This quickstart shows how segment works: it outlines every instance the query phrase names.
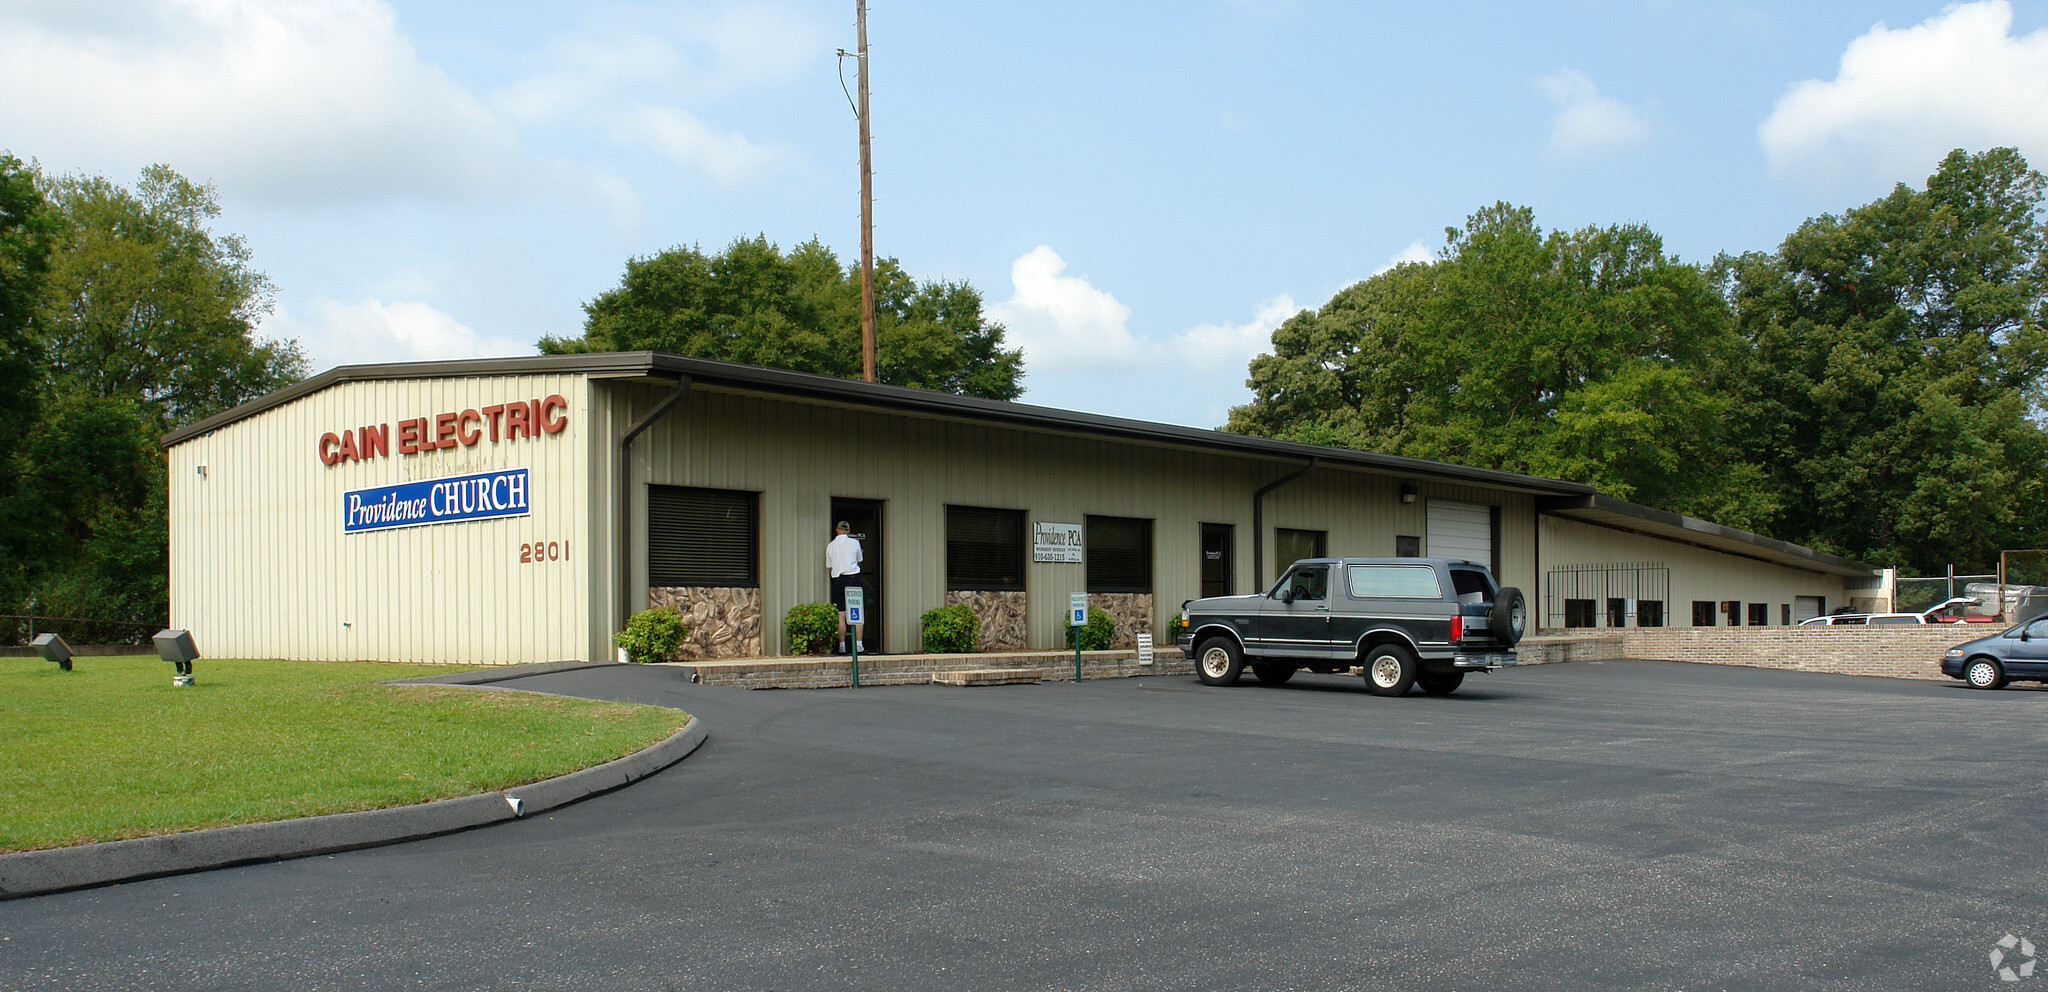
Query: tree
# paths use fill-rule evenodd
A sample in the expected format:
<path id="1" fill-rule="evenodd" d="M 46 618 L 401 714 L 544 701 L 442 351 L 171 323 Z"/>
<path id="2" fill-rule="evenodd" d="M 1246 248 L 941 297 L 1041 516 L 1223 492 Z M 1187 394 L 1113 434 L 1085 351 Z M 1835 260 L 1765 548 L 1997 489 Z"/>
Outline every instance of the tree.
<path id="1" fill-rule="evenodd" d="M 4 453 L 13 487 L 0 507 L 0 526 L 12 557 L 5 590 L 13 603 L 34 596 L 40 613 L 161 623 L 168 605 L 165 455 L 158 439 L 170 430 L 297 381 L 306 370 L 296 344 L 258 340 L 253 329 L 270 307 L 270 283 L 249 266 L 250 253 L 238 237 L 214 235 L 207 224 L 220 213 L 215 192 L 160 165 L 147 168 L 133 191 L 99 177 L 34 177 L 43 237 L 26 256 L 40 255 L 24 293 L 3 298 L 10 309 L 18 298 L 31 301 L 24 334 L 39 363 L 29 389 L 42 401 Z M 0 224 L 0 253 L 13 243 Z"/>
<path id="2" fill-rule="evenodd" d="M 1781 527 L 1788 536 L 1872 562 L 1934 572 L 1949 563 L 1984 568 L 2001 548 L 2041 545 L 2048 507 L 2040 466 L 2048 449 L 2038 406 L 2048 361 L 2048 232 L 2039 218 L 2045 180 L 2012 148 L 1974 154 L 1959 150 L 1948 155 L 1922 191 L 1899 184 L 1888 196 L 1842 214 L 1809 219 L 1773 252 L 1725 260 L 1749 357 L 1737 382 L 1748 422 L 1737 437 L 1751 461 L 1768 467 L 1768 483 L 1785 509 Z"/>
<path id="3" fill-rule="evenodd" d="M 1730 458 L 1719 434 L 1728 409 L 1715 381 L 1734 344 L 1729 311 L 1711 273 L 1667 257 L 1656 233 L 1636 224 L 1544 234 L 1527 208 L 1498 204 L 1471 215 L 1463 229 L 1450 229 L 1438 261 L 1399 266 L 1342 291 L 1320 310 L 1298 314 L 1273 333 L 1274 352 L 1254 359 L 1249 370 L 1255 401 L 1232 411 L 1229 430 L 1585 481 L 1612 495 L 1745 525 L 1772 511 L 1751 492 L 1757 471 Z"/>
<path id="4" fill-rule="evenodd" d="M 587 302 L 584 334 L 578 338 L 542 338 L 539 349 L 548 354 L 652 350 L 850 378 L 860 376 L 858 271 L 842 266 L 834 254 L 814 239 L 786 253 L 759 236 L 735 240 L 719 255 L 707 255 L 695 245 L 628 261 L 621 285 Z M 980 294 L 965 282 L 915 282 L 894 259 L 882 259 L 875 269 L 878 379 L 886 383 L 1002 400 L 1021 396 L 1022 352 L 1003 348 L 1003 327 L 984 318 Z"/>

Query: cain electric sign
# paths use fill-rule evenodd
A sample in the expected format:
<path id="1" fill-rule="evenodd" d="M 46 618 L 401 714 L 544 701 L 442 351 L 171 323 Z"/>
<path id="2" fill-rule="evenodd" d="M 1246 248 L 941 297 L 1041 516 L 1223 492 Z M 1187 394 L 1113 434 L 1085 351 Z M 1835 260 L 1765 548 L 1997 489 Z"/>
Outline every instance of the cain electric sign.
<path id="1" fill-rule="evenodd" d="M 355 532 L 514 516 L 529 515 L 529 468 L 515 469 L 421 481 L 351 491 L 344 494 L 344 532 Z"/>

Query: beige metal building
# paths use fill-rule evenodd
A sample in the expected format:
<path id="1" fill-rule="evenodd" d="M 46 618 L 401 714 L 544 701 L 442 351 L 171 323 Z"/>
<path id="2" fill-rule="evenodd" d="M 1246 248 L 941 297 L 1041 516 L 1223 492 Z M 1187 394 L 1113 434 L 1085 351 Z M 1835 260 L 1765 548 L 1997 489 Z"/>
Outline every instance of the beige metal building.
<path id="1" fill-rule="evenodd" d="M 1072 591 L 1118 617 L 1120 640 L 1163 628 L 1186 598 L 1260 589 L 1297 556 L 1418 554 L 1473 558 L 1527 592 L 1541 627 L 1778 623 L 1841 605 L 1876 573 L 1863 564 L 1601 496 L 1578 483 L 645 352 L 341 367 L 169 435 L 172 625 L 191 630 L 209 656 L 509 663 L 613 657 L 610 637 L 628 615 L 652 604 L 674 606 L 691 619 L 694 658 L 784 654 L 783 617 L 791 606 L 828 598 L 823 552 L 836 520 L 849 520 L 866 548 L 871 651 L 917 651 L 922 612 L 966 602 L 982 617 L 986 649 L 1060 646 Z"/>

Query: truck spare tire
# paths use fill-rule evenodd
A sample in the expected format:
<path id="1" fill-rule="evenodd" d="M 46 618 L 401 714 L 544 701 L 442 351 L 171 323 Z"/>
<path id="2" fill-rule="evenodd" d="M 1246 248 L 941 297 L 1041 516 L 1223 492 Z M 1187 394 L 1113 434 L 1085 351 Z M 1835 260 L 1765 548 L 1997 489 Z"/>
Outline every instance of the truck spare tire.
<path id="1" fill-rule="evenodd" d="M 1520 590 L 1515 587 L 1501 587 L 1497 592 L 1488 614 L 1489 631 L 1494 639 L 1503 647 L 1512 648 L 1521 640 L 1526 630 L 1527 622 L 1526 602 Z"/>

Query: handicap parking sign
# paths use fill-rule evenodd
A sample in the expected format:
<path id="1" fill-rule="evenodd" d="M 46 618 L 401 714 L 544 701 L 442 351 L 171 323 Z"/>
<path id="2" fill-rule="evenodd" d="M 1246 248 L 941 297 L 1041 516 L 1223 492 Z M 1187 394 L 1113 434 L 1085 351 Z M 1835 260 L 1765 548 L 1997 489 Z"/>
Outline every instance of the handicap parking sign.
<path id="1" fill-rule="evenodd" d="M 857 625 L 864 624 L 864 590 L 858 586 L 849 586 L 845 592 L 847 618 L 849 623 Z"/>

